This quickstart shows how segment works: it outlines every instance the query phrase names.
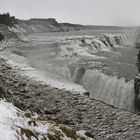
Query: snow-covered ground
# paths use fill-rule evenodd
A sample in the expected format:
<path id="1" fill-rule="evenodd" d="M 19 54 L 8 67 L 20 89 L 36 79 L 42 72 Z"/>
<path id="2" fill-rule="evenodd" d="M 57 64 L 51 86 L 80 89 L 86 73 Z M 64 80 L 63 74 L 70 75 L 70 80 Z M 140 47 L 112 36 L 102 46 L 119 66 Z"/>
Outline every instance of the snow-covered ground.
<path id="1" fill-rule="evenodd" d="M 80 139 L 84 138 L 88 140 L 92 140 L 93 139 L 86 137 L 84 133 L 86 131 L 77 131 L 77 132 L 66 126 L 62 125 L 55 124 L 54 122 L 48 120 L 48 121 L 41 120 L 37 114 L 34 114 L 28 110 L 29 111 L 24 112 L 15 107 L 13 104 L 9 103 L 4 100 L 0 99 L 0 140 L 42 140 L 44 139 L 48 140 L 55 139 L 68 140 L 72 140 L 76 138 L 78 140 L 82 140 Z M 73 133 L 73 136 L 68 134 Z M 68 132 L 65 131 L 67 130 Z"/>

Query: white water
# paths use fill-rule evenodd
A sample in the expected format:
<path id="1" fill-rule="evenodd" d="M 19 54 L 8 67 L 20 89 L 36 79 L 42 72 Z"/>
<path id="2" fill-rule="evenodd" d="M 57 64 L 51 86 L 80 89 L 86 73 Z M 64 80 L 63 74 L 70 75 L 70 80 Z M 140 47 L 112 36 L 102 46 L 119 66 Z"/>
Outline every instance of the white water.
<path id="1" fill-rule="evenodd" d="M 95 99 L 100 100 L 104 102 L 119 108 L 128 109 L 126 110 L 134 111 L 134 96 L 133 85 L 135 81 L 131 80 L 126 83 L 125 78 L 132 79 L 130 75 L 131 69 L 133 70 L 135 62 L 129 62 L 129 59 L 136 60 L 132 57 L 136 54 L 130 51 L 134 49 L 130 46 L 127 51 L 127 46 L 124 47 L 124 44 L 128 44 L 130 36 L 124 33 L 120 34 L 111 34 L 89 35 L 79 35 L 63 36 L 65 35 L 58 36 L 54 34 L 49 36 L 40 34 L 31 36 L 31 47 L 25 48 L 26 47 L 18 48 L 21 54 L 23 50 L 23 57 L 25 54 L 25 57 L 29 63 L 29 65 L 41 71 L 45 71 L 47 73 L 45 78 L 48 79 L 48 74 L 55 78 L 51 85 L 55 85 L 54 81 L 61 79 L 65 83 L 64 79 L 69 80 L 72 84 L 72 81 L 83 86 L 86 90 L 90 92 L 90 96 Z M 106 69 L 107 75 L 99 71 Z M 110 55 L 103 55 L 103 52 L 108 52 L 106 53 Z M 115 71 L 120 77 L 120 74 L 122 78 L 117 77 Z M 130 72 L 126 73 L 128 68 L 130 69 Z M 131 53 L 127 57 L 128 52 Z M 124 57 L 125 57 L 127 61 L 124 61 Z M 133 71 L 135 76 L 136 72 Z M 117 50 L 119 47 L 120 51 Z M 105 68 L 104 64 L 107 65 Z M 110 68 L 112 68 L 110 72 Z M 108 61 L 101 61 L 106 60 Z"/>
<path id="2" fill-rule="evenodd" d="M 97 70 L 87 70 L 82 79 L 81 83 L 84 87 L 87 90 L 91 93 L 91 97 L 95 99 L 100 100 L 114 106 L 118 108 L 126 109 L 130 111 L 134 111 L 134 92 L 133 88 L 134 82 L 133 80 L 126 82 L 124 78 L 120 78 L 119 80 L 116 76 L 108 76 L 102 73 Z"/>
<path id="3" fill-rule="evenodd" d="M 134 105 L 134 80 L 126 81 L 125 78 L 119 78 L 116 76 L 109 76 L 105 74 L 104 74 L 98 70 L 86 70 L 82 67 L 77 67 L 74 72 L 72 76 L 71 77 L 70 70 L 69 71 L 68 67 L 64 67 L 54 66 L 53 68 L 52 64 L 49 70 L 52 73 L 66 79 L 71 80 L 76 83 L 82 85 L 84 89 L 86 89 L 89 93 L 90 91 L 90 97 L 95 99 L 100 100 L 115 107 L 125 109 L 130 111 L 134 111 L 135 110 Z"/>
<path id="4" fill-rule="evenodd" d="M 75 57 L 80 56 L 95 57 L 94 54 L 95 52 L 106 51 L 112 51 L 113 49 L 123 47 L 122 45 L 126 44 L 129 39 L 126 34 L 110 35 L 112 34 L 101 34 L 103 35 L 93 36 L 82 36 L 68 37 L 64 39 L 59 42 L 60 51 L 58 56 L 61 57 Z M 84 40 L 84 42 L 81 42 L 81 40 Z"/>

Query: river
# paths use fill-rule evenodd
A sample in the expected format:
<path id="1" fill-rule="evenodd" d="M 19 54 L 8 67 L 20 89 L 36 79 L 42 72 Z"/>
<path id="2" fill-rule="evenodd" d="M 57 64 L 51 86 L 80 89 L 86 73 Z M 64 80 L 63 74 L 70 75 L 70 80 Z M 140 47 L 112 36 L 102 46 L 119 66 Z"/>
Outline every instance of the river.
<path id="1" fill-rule="evenodd" d="M 114 106 L 118 108 L 122 108 L 130 111 L 134 111 L 134 79 L 138 72 L 136 67 L 137 55 L 137 50 L 133 44 L 132 40 L 132 35 L 128 32 L 111 32 L 103 33 L 92 31 L 76 31 L 72 32 L 48 33 L 38 33 L 29 35 L 30 45 L 26 47 L 25 46 L 17 48 L 16 52 L 26 58 L 30 66 L 38 70 L 47 72 L 46 79 L 48 74 L 50 76 L 54 79 L 60 80 L 65 82 L 70 81 L 83 86 L 90 94 L 90 98 L 93 98 L 97 100 L 100 100 L 106 103 Z"/>

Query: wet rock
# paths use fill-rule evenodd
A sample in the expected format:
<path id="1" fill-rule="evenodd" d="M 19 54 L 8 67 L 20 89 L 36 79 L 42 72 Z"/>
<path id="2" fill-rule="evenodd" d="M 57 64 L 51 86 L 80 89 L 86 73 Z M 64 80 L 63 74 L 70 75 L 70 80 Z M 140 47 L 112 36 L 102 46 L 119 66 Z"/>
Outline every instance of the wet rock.
<path id="1" fill-rule="evenodd" d="M 86 92 L 82 94 L 86 96 L 89 97 L 90 95 L 90 93 L 89 92 Z"/>
<path id="2" fill-rule="evenodd" d="M 95 135 L 88 131 L 87 132 L 86 130 L 85 135 L 91 138 L 94 138 L 95 136 Z"/>
<path id="3" fill-rule="evenodd" d="M 26 86 L 26 82 L 21 82 L 23 83 L 19 83 L 20 86 Z"/>
<path id="4" fill-rule="evenodd" d="M 4 35 L 3 37 L 2 33 L 0 33 L 0 41 L 4 40 Z"/>
<path id="5" fill-rule="evenodd" d="M 44 113 L 48 115 L 50 115 L 55 114 L 51 111 L 45 110 L 45 112 Z"/>

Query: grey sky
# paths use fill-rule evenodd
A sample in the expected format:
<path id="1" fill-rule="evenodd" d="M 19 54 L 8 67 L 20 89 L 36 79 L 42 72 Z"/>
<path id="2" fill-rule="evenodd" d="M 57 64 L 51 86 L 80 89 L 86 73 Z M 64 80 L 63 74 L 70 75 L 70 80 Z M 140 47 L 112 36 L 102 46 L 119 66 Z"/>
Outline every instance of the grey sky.
<path id="1" fill-rule="evenodd" d="M 14 15 L 19 18 L 26 19 L 28 19 L 34 17 L 46 18 L 51 17 L 55 18 L 60 22 L 67 22 L 85 24 L 89 24 L 96 25 L 94 24 L 103 25 L 140 25 L 140 0 L 0 0 L 0 9 L 1 13 L 10 11 L 9 12 L 13 15 Z"/>

